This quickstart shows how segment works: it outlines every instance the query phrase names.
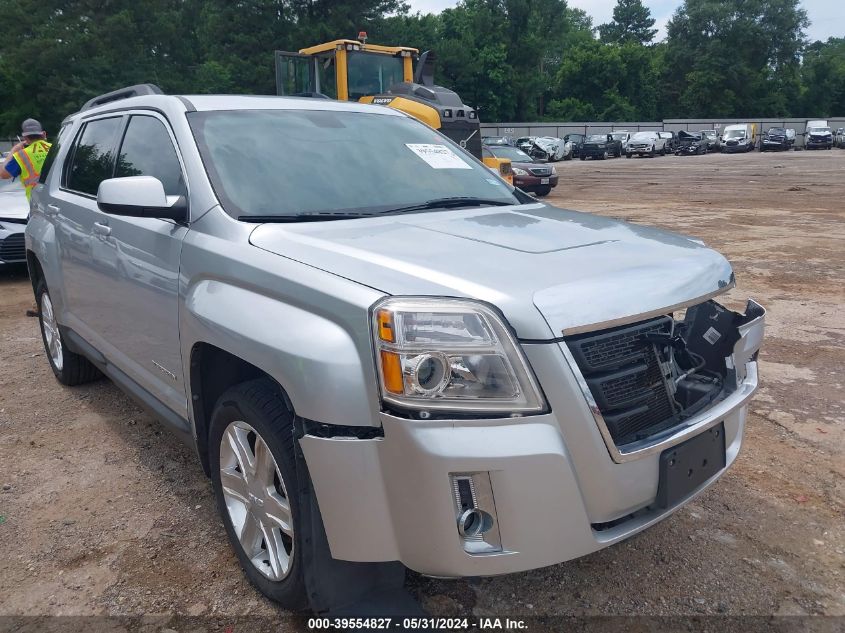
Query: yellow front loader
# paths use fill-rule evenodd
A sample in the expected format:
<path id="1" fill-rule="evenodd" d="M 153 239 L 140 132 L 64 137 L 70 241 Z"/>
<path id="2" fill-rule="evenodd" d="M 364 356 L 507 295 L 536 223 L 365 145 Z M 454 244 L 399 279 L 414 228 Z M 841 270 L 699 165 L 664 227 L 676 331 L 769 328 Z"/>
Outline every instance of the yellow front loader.
<path id="1" fill-rule="evenodd" d="M 337 40 L 291 52 L 275 51 L 277 94 L 290 96 L 326 97 L 339 100 L 350 100 L 381 105 L 405 112 L 444 134 L 512 184 L 513 180 L 510 160 L 482 157 L 480 124 L 475 110 L 464 104 L 456 92 L 433 83 L 434 55 L 431 51 L 421 54 L 416 48 L 383 46 L 366 43 L 366 34 L 361 32 L 358 40 Z"/>

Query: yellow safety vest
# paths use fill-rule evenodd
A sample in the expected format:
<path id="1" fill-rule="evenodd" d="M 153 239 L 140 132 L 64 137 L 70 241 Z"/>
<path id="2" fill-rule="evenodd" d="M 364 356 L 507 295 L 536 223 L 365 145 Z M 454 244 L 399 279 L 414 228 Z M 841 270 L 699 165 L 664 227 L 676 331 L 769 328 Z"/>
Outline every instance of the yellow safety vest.
<path id="1" fill-rule="evenodd" d="M 31 191 L 38 182 L 41 173 L 41 169 L 51 146 L 51 144 L 43 140 L 39 140 L 32 143 L 23 149 L 15 153 L 13 157 L 21 168 L 21 181 L 24 183 L 27 200 L 31 198 Z"/>

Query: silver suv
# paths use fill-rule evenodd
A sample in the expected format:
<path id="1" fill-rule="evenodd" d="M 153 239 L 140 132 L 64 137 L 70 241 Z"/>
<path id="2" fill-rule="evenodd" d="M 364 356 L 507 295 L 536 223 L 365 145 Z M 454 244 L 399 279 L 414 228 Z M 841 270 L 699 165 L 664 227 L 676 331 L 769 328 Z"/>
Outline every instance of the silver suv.
<path id="1" fill-rule="evenodd" d="M 212 483 L 228 535 L 247 576 L 264 594 L 288 607 L 330 611 L 401 585 L 405 568 L 440 577 L 496 575 L 559 563 L 616 543 L 663 519 L 712 484 L 738 456 L 749 399 L 757 386 L 757 359 L 765 311 L 751 300 L 742 315 L 712 301 L 735 285 L 730 263 L 695 239 L 546 205 L 509 186 L 441 134 L 394 109 L 320 99 L 249 96 L 168 96 L 142 85 L 93 100 L 65 121 L 34 194 L 25 245 L 47 356 L 58 381 L 73 386 L 105 374 L 192 445 Z"/>

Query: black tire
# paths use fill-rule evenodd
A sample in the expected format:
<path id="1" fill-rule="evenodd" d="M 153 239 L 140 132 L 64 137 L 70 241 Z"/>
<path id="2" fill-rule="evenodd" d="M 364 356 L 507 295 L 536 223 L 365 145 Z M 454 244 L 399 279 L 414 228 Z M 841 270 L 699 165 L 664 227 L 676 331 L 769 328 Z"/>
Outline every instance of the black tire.
<path id="1" fill-rule="evenodd" d="M 601 160 L 606 160 L 608 157 L 608 152 L 606 151 L 604 151 L 602 155 L 600 157 Z"/>
<path id="2" fill-rule="evenodd" d="M 48 299 L 52 308 L 52 301 L 49 297 L 49 292 L 43 279 L 38 282 L 36 289 L 36 301 L 38 309 L 39 324 L 46 357 L 55 376 L 60 383 L 67 386 L 75 386 L 93 381 L 101 377 L 100 371 L 86 358 L 69 350 L 60 328 L 56 326 L 56 332 L 60 345 L 59 353 L 61 360 L 61 367 L 59 368 L 54 360 L 48 344 L 44 320 L 44 301 L 45 295 Z"/>
<path id="3" fill-rule="evenodd" d="M 265 596 L 291 610 L 302 610 L 308 607 L 303 559 L 303 531 L 299 501 L 299 491 L 293 430 L 293 416 L 287 407 L 278 386 L 270 379 L 262 378 L 236 385 L 222 395 L 213 410 L 209 434 L 209 459 L 212 483 L 218 508 L 231 544 L 244 572 L 251 583 Z M 293 527 L 293 560 L 286 576 L 277 582 L 266 577 L 254 566 L 241 545 L 228 512 L 222 490 L 220 470 L 220 444 L 226 429 L 233 421 L 244 421 L 258 433 L 267 445 L 280 470 L 291 511 Z"/>
<path id="4" fill-rule="evenodd" d="M 665 144 L 661 150 L 660 155 L 662 156 L 666 156 L 667 152 Z"/>
<path id="5" fill-rule="evenodd" d="M 586 156 L 582 156 L 584 155 L 580 156 L 580 160 L 584 161 L 585 159 L 586 161 Z"/>
<path id="6" fill-rule="evenodd" d="M 630 159 L 631 157 L 632 159 L 632 154 L 628 153 L 626 153 L 626 158 Z"/>
<path id="7" fill-rule="evenodd" d="M 551 187 L 545 187 L 537 190 L 535 195 L 538 197 L 544 197 L 548 195 L 551 191 Z"/>

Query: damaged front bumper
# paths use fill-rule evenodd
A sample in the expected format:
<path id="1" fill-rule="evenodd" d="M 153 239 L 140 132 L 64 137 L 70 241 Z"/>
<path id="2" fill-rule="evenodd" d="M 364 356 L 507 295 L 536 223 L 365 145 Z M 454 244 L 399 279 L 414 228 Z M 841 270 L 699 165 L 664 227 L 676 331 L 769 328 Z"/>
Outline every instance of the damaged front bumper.
<path id="1" fill-rule="evenodd" d="M 303 436 L 300 440 L 334 558 L 353 561 L 398 561 L 423 574 L 453 577 L 510 573 L 550 565 L 579 557 L 624 539 L 661 520 L 695 497 L 721 476 L 737 457 L 742 443 L 748 401 L 758 386 L 756 358 L 762 339 L 766 311 L 751 300 L 744 315 L 734 313 L 735 339 L 725 361 L 725 383 L 719 395 L 694 415 L 652 437 L 618 447 L 566 342 L 526 343 L 522 347 L 547 396 L 551 412 L 523 418 L 444 420 L 411 420 L 384 413 L 379 416 L 385 436 L 373 438 Z M 717 426 L 724 429 L 725 466 L 670 505 L 658 503 L 661 454 Z M 490 531 L 478 537 L 468 538 L 456 527 L 461 515 L 461 481 L 476 505 L 493 519 Z"/>

